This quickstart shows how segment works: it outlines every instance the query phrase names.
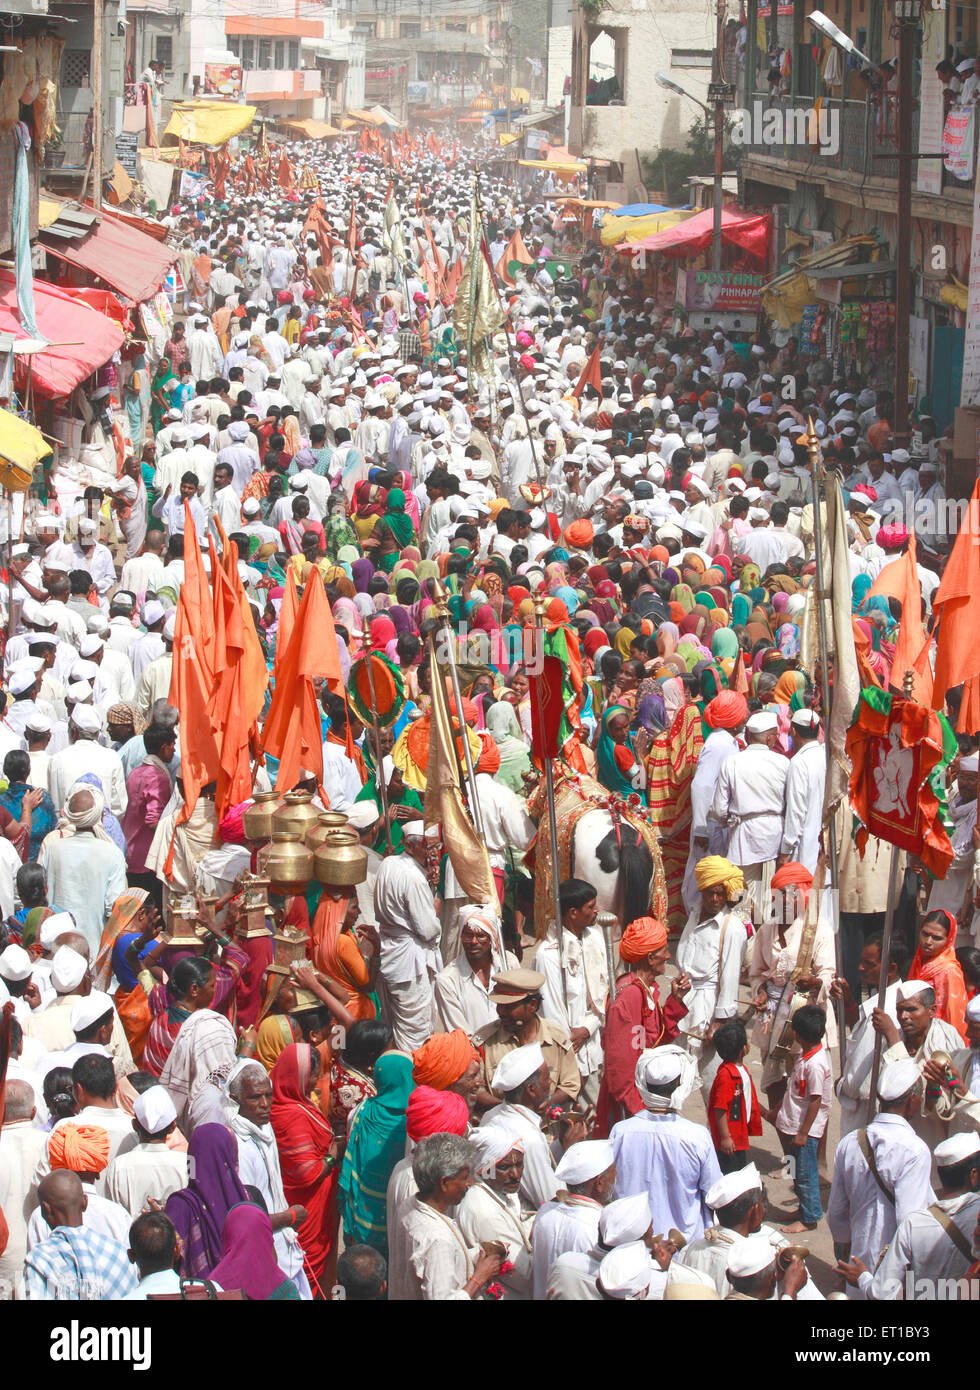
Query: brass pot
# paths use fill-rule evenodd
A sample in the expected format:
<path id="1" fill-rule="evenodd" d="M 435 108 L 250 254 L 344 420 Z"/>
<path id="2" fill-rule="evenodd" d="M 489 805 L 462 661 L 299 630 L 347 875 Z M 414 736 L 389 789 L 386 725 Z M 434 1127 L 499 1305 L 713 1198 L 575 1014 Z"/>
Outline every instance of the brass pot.
<path id="1" fill-rule="evenodd" d="M 322 884 L 334 887 L 354 886 L 366 880 L 368 863 L 367 850 L 361 845 L 356 829 L 332 829 L 314 853 L 314 875 Z"/>
<path id="2" fill-rule="evenodd" d="M 274 933 L 274 961 L 276 966 L 288 969 L 294 962 L 304 960 L 309 943 L 306 934 L 293 927 L 286 927 Z"/>
<path id="3" fill-rule="evenodd" d="M 316 824 L 306 832 L 304 843 L 310 850 L 315 851 L 332 831 L 347 828 L 347 818 L 342 812 L 327 810 L 319 813 Z"/>
<path id="4" fill-rule="evenodd" d="M 313 854 L 302 842 L 300 835 L 296 833 L 277 833 L 275 837 L 258 852 L 258 870 L 269 879 L 272 891 L 282 894 L 302 893 L 313 875 Z"/>
<path id="5" fill-rule="evenodd" d="M 246 836 L 251 841 L 269 840 L 273 833 L 273 814 L 281 804 L 281 799 L 278 793 L 273 791 L 256 792 L 253 805 L 244 812 L 243 823 Z"/>
<path id="6" fill-rule="evenodd" d="M 302 838 L 318 822 L 318 811 L 312 804 L 312 795 L 305 791 L 291 791 L 286 794 L 281 803 L 272 816 L 273 834 L 277 836 L 283 833 L 297 834 Z"/>

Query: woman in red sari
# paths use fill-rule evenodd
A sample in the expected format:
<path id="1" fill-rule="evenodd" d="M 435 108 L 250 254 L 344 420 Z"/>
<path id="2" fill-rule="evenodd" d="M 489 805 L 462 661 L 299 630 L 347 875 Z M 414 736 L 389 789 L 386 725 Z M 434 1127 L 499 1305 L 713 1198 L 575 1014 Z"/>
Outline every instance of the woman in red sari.
<path id="1" fill-rule="evenodd" d="M 919 929 L 918 946 L 907 978 L 926 981 L 935 993 L 936 1017 L 952 1025 L 966 1041 L 966 1021 L 967 989 L 962 970 L 955 954 L 957 927 L 956 919 L 945 909 L 927 913 Z"/>
<path id="2" fill-rule="evenodd" d="M 306 1043 L 293 1043 L 284 1048 L 271 1071 L 272 1093 L 271 1122 L 278 1148 L 284 1191 L 289 1203 L 303 1206 L 307 1219 L 298 1227 L 298 1236 L 306 1257 L 305 1268 L 315 1294 L 325 1297 L 331 1282 L 331 1271 L 336 1258 L 334 1235 L 336 1229 L 335 1196 L 337 1177 L 337 1149 L 331 1126 L 309 1097 L 319 1076 L 320 1058 L 316 1050 Z"/>

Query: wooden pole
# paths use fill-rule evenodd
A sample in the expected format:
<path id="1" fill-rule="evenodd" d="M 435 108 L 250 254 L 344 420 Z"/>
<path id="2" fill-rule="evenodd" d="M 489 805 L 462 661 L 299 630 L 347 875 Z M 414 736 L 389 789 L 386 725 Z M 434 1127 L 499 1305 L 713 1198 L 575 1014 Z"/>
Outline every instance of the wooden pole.
<path id="1" fill-rule="evenodd" d="M 94 0 L 93 19 L 92 92 L 93 96 L 92 153 L 93 175 L 93 205 L 97 215 L 101 215 L 102 207 L 104 108 L 103 87 L 103 64 L 105 40 L 104 29 L 104 0 Z"/>
<path id="2" fill-rule="evenodd" d="M 810 416 L 804 442 L 807 448 L 810 471 L 811 499 L 814 521 L 816 611 L 821 673 L 821 700 L 825 737 L 825 753 L 828 777 L 830 772 L 831 751 L 828 733 L 831 704 L 829 661 L 825 606 L 826 599 L 823 543 L 824 533 L 821 505 L 820 468 L 822 463 L 820 443 Z M 836 973 L 839 977 L 844 972 L 840 922 L 839 867 L 835 823 L 823 826 L 830 872 Z M 839 1045 L 839 1066 L 842 1074 L 846 1058 L 847 1036 L 843 999 L 838 999 L 837 1006 Z"/>
<path id="3" fill-rule="evenodd" d="M 472 754 L 466 734 L 467 727 L 463 716 L 461 691 L 455 658 L 454 645 L 455 638 L 448 610 L 448 592 L 439 581 L 435 581 L 434 592 L 434 604 L 445 636 L 449 670 L 456 706 L 456 714 L 459 721 L 466 773 L 470 814 L 477 832 L 481 839 L 486 839 L 475 781 L 475 769 L 472 758 Z M 442 679 L 436 654 L 435 642 L 432 644 L 432 679 Z"/>

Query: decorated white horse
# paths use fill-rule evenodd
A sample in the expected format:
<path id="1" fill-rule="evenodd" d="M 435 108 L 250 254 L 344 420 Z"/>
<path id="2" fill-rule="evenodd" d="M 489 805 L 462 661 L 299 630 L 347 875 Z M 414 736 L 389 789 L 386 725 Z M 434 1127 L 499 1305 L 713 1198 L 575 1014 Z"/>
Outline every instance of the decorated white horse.
<path id="1" fill-rule="evenodd" d="M 576 877 L 595 886 L 599 911 L 613 914 L 621 928 L 640 916 L 651 915 L 666 921 L 666 884 L 657 835 L 639 798 L 625 799 L 609 791 L 594 779 L 555 764 L 555 802 L 558 836 L 559 880 Z M 552 864 L 543 781 L 532 796 L 529 811 L 539 825 L 535 848 L 535 932 L 543 937 L 554 915 L 551 880 Z"/>

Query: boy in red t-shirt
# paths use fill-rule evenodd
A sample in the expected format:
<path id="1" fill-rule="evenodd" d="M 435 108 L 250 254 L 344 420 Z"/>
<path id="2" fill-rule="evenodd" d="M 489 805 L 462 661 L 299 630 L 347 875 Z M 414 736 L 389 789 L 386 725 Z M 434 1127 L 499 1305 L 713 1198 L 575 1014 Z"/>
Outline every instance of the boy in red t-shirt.
<path id="1" fill-rule="evenodd" d="M 749 1047 L 745 1026 L 739 1019 L 732 1019 L 722 1024 L 714 1035 L 713 1044 L 721 1063 L 711 1087 L 707 1108 L 710 1133 L 716 1151 L 721 1172 L 725 1174 L 744 1168 L 749 1160 L 749 1137 L 762 1135 L 762 1117 L 769 1114 L 760 1105 L 752 1077 L 743 1063 Z"/>

